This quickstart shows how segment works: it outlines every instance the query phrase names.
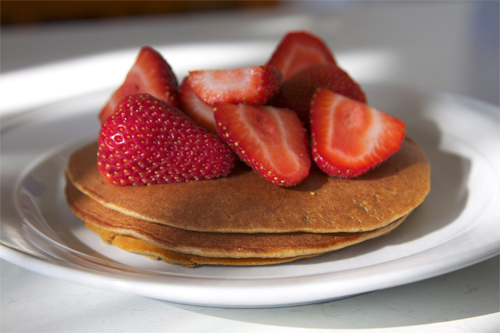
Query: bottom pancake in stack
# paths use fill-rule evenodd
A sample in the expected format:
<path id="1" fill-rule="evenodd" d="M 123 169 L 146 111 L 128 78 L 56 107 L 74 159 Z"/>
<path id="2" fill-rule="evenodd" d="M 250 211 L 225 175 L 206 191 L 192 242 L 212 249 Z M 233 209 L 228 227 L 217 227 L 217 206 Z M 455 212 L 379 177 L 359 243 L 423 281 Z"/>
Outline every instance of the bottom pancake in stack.
<path id="1" fill-rule="evenodd" d="M 131 217 L 105 207 L 76 189 L 69 181 L 66 188 L 66 195 L 70 207 L 75 214 L 85 222 L 86 227 L 100 235 L 104 241 L 127 251 L 186 266 L 194 266 L 204 264 L 248 265 L 259 265 L 285 262 L 318 255 L 338 249 L 386 234 L 395 228 L 404 220 L 406 215 L 384 227 L 372 231 L 347 233 L 310 233 L 304 232 L 282 233 L 221 233 L 190 231 L 150 222 Z"/>
<path id="2" fill-rule="evenodd" d="M 121 187 L 110 184 L 101 176 L 96 167 L 97 145 L 93 143 L 78 150 L 71 155 L 66 172 L 67 179 L 66 196 L 69 206 L 88 228 L 98 234 L 103 240 L 124 250 L 188 267 L 211 264 L 230 265 L 260 265 L 280 263 L 319 255 L 365 241 L 388 233 L 400 225 L 411 212 L 422 203 L 430 189 L 430 167 L 426 155 L 414 141 L 407 139 L 400 150 L 379 167 L 356 179 L 341 179 L 329 177 L 313 167 L 309 177 L 295 188 L 285 189 L 268 183 L 246 166 L 240 164 L 228 177 L 216 180 L 136 187 Z"/>

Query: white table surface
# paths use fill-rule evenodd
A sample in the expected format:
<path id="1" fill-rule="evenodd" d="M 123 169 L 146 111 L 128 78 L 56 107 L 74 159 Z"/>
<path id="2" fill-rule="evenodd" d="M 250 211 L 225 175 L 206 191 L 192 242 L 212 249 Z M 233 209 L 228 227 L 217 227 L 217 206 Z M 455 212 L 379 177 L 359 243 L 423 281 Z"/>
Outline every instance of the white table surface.
<path id="1" fill-rule="evenodd" d="M 307 29 L 323 37 L 330 45 L 343 66 L 360 81 L 390 83 L 443 91 L 472 97 L 495 105 L 499 105 L 499 82 L 498 1 L 388 2 L 375 1 L 365 2 L 357 1 L 349 4 L 295 2 L 280 10 L 169 16 L 38 26 L 1 29 L 1 73 L 4 77 L 34 68 L 117 50 L 138 48 L 143 45 L 186 45 L 190 43 L 276 41 L 288 30 Z M 363 331 L 386 332 L 500 332 L 499 295 L 499 261 L 497 256 L 482 262 L 445 275 L 406 285 L 325 303 L 273 309 L 220 309 L 175 304 L 158 301 L 117 291 L 103 290 L 43 276 L 1 260 L 1 332 L 288 332 L 344 332 Z M 18 108 L 3 103 L 1 113 L 3 121 L 30 107 L 26 104 Z M 360 66 L 358 60 L 369 55 L 366 66 Z"/>

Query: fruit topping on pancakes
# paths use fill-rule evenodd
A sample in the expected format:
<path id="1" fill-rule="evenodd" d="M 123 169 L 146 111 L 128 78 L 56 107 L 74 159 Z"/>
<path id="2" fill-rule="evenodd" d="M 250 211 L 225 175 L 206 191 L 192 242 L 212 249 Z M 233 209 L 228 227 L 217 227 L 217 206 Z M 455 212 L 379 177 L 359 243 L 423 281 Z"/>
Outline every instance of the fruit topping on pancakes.
<path id="1" fill-rule="evenodd" d="M 213 105 L 217 102 L 238 103 L 244 103 L 252 105 L 261 105 L 266 103 L 279 89 L 281 82 L 281 73 L 277 67 L 261 65 L 231 69 L 199 70 L 189 72 L 187 83 L 195 93 L 203 102 L 209 105 Z"/>
<path id="2" fill-rule="evenodd" d="M 281 263 L 322 254 L 387 234 L 400 225 L 424 200 L 430 189 L 430 164 L 424 151 L 410 138 L 405 138 L 405 124 L 400 120 L 367 104 L 363 90 L 336 62 L 332 53 L 321 39 L 305 31 L 285 34 L 267 64 L 231 69 L 208 69 L 192 71 L 179 84 L 169 65 L 159 53 L 147 46 L 142 48 L 124 83 L 113 94 L 100 113 L 101 127 L 97 140 L 71 153 L 65 170 L 66 182 L 65 194 L 69 207 L 86 225 L 106 242 L 129 252 L 189 267 L 200 265 L 260 265 Z"/>
<path id="3" fill-rule="evenodd" d="M 294 31 L 286 34 L 277 46 L 267 65 L 276 66 L 282 73 L 284 81 L 299 71 L 307 67 L 320 64 L 336 64 L 334 57 L 326 43 L 318 37 L 306 31 Z"/>
<path id="4" fill-rule="evenodd" d="M 114 111 L 116 105 L 126 96 L 139 93 L 146 93 L 177 107 L 177 79 L 170 66 L 160 53 L 148 46 L 144 46 L 140 50 L 138 55 L 136 61 L 128 73 L 123 83 L 113 94 L 101 111 L 99 115 L 99 120 L 103 123 Z"/>
<path id="5" fill-rule="evenodd" d="M 311 104 L 310 122 L 311 130 L 312 156 L 316 164 L 326 173 L 333 176 L 346 177 L 356 177 L 367 172 L 383 162 L 390 156 L 399 150 L 404 139 L 406 126 L 402 121 L 384 112 L 321 87 L 313 97 Z"/>
<path id="6" fill-rule="evenodd" d="M 213 107 L 203 102 L 194 92 L 189 85 L 186 77 L 181 83 L 178 92 L 179 104 L 179 108 L 197 123 L 213 133 L 217 133 L 214 117 L 214 112 Z"/>
<path id="7" fill-rule="evenodd" d="M 118 104 L 113 114 L 102 125 L 98 139 L 98 153 L 97 166 L 104 178 L 117 185 L 144 185 L 181 182 L 193 180 L 212 179 L 228 175 L 234 166 L 235 155 L 220 139 L 195 123 L 184 114 L 176 108 L 147 94 L 138 94 L 126 97 Z"/>
<path id="8" fill-rule="evenodd" d="M 279 186 L 288 187 L 296 185 L 306 178 L 309 173 L 311 162 L 307 131 L 295 112 L 291 110 L 266 106 L 256 106 L 241 104 L 217 103 L 215 109 L 215 119 L 219 135 L 237 154 L 242 160 L 268 181 Z"/>
<path id="9" fill-rule="evenodd" d="M 322 171 L 331 176 L 350 177 L 360 176 L 384 161 L 399 149 L 405 134 L 402 122 L 368 106 L 363 89 L 336 62 L 332 52 L 319 37 L 304 31 L 289 32 L 279 43 L 267 64 L 227 69 L 206 69 L 190 71 L 179 86 L 170 66 L 159 53 L 147 46 L 142 48 L 124 83 L 113 95 L 101 112 L 102 129 L 99 139 L 99 169 L 105 178 L 115 184 L 124 185 L 158 184 L 194 180 L 209 180 L 228 175 L 238 157 L 266 180 L 281 187 L 292 187 L 303 181 L 308 175 L 311 164 L 311 154 Z M 339 105 L 331 101 L 330 94 L 348 98 Z M 177 118 L 166 125 L 159 121 L 161 117 Z M 136 115 L 143 126 L 138 127 L 128 113 Z M 161 105 L 162 112 L 148 110 L 153 105 Z M 141 128 L 140 137 L 132 135 L 133 129 Z M 130 133 L 130 138 L 118 133 L 125 130 Z M 121 138 L 122 142 L 112 141 L 112 137 Z M 140 98 L 128 96 L 141 92 Z M 197 143 L 206 140 L 211 143 L 201 145 Z M 113 120 L 105 121 L 111 114 Z M 310 121 L 316 122 L 310 129 Z M 124 142 L 133 141 L 133 145 Z"/>
<path id="10" fill-rule="evenodd" d="M 299 71 L 283 83 L 278 94 L 273 100 L 272 104 L 277 106 L 289 108 L 297 112 L 306 125 L 309 123 L 309 115 L 311 99 L 317 88 L 322 87 L 356 100 L 366 103 L 366 98 L 364 93 L 360 86 L 343 70 L 335 64 L 323 64 L 319 65 L 310 66 Z"/>

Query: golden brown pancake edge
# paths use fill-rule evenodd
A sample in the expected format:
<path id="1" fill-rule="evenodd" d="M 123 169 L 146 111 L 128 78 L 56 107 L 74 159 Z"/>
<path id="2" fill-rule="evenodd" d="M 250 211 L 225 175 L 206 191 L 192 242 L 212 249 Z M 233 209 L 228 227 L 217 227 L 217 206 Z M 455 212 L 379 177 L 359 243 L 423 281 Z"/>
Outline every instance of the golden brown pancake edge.
<path id="1" fill-rule="evenodd" d="M 125 215 L 101 205 L 96 201 L 85 195 L 68 182 L 65 191 L 68 204 L 74 214 L 86 223 L 103 230 L 114 233 L 139 239 L 159 248 L 184 254 L 218 258 L 285 258 L 314 255 L 332 251 L 359 243 L 382 235 L 390 232 L 402 223 L 406 216 L 401 218 L 386 226 L 372 231 L 353 233 L 310 233 L 304 232 L 282 233 L 221 233 L 190 231 L 141 220 Z"/>
<path id="2" fill-rule="evenodd" d="M 89 223 L 85 223 L 86 227 L 101 237 L 104 242 L 128 252 L 142 255 L 153 260 L 161 260 L 170 264 L 176 264 L 188 267 L 196 267 L 202 265 L 269 265 L 290 262 L 295 260 L 313 257 L 318 255 L 313 255 L 293 257 L 283 258 L 228 258 L 208 257 L 186 254 L 168 250 L 155 246 L 145 241 L 130 236 L 118 234 L 98 227 Z"/>
<path id="3" fill-rule="evenodd" d="M 82 192 L 106 207 L 139 219 L 188 230 L 210 232 L 263 233 L 281 233 L 301 231 L 319 233 L 346 232 L 360 232 L 378 229 L 406 215 L 421 204 L 430 190 L 430 165 L 425 153 L 414 140 L 407 138 L 399 151 L 375 169 L 356 179 L 342 179 L 328 176 L 313 166 L 309 177 L 296 187 L 287 189 L 270 184 L 246 166 L 240 165 L 227 177 L 215 180 L 134 187 L 121 187 L 110 183 L 101 176 L 96 166 L 97 144 L 92 143 L 77 150 L 69 158 L 66 173 L 71 182 Z"/>

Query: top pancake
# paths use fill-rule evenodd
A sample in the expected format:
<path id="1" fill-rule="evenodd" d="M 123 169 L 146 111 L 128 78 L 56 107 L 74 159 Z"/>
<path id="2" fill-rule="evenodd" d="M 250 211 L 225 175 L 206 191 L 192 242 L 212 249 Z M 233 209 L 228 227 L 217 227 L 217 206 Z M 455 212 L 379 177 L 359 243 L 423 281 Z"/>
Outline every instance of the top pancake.
<path id="1" fill-rule="evenodd" d="M 107 207 L 133 217 L 174 227 L 194 231 L 251 233 L 258 232 L 354 232 L 369 231 L 382 227 L 407 214 L 423 202 L 430 189 L 430 164 L 423 150 L 412 139 L 405 139 L 400 150 L 377 168 L 356 179 L 342 179 L 328 176 L 313 166 L 309 175 L 305 181 L 293 188 L 281 188 L 268 182 L 247 166 L 239 163 L 228 177 L 213 180 L 135 187 L 123 187 L 112 184 L 103 178 L 96 167 L 97 146 L 95 142 L 80 148 L 70 156 L 67 167 L 67 175 L 72 184 L 85 194 Z"/>

